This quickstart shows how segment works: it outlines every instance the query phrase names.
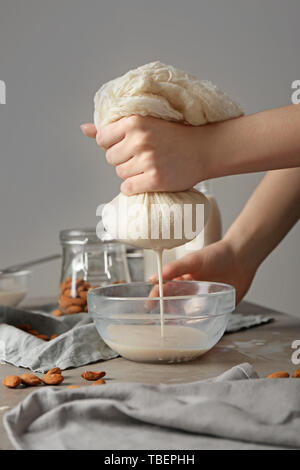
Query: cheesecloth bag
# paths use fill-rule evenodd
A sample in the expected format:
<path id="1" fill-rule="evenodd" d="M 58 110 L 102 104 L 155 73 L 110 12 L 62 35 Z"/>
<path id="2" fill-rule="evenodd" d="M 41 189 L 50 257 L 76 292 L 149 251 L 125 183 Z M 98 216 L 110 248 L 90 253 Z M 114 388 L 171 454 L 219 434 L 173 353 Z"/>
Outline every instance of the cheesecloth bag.
<path id="1" fill-rule="evenodd" d="M 241 108 L 225 94 L 209 81 L 201 80 L 194 76 L 163 63 L 156 61 L 131 70 L 124 75 L 108 82 L 101 87 L 94 97 L 94 121 L 97 131 L 103 126 L 126 116 L 133 115 L 149 116 L 196 126 L 229 119 L 243 115 Z M 203 228 L 209 212 L 209 201 L 196 189 L 173 193 L 145 193 L 131 196 L 119 195 L 103 211 L 102 218 L 105 229 L 116 238 L 126 243 L 143 248 L 166 249 L 181 245 L 196 237 Z M 202 205 L 205 214 L 197 225 L 195 230 L 189 230 L 188 236 L 184 233 L 180 234 L 174 225 L 177 220 L 177 228 L 183 225 L 184 215 L 183 210 L 186 204 L 191 206 L 192 225 L 195 226 L 196 206 Z M 124 229 L 131 227 L 130 233 Z M 127 211 L 123 211 L 126 203 Z M 151 231 L 149 224 L 151 216 Z M 121 229 L 121 235 L 117 229 Z"/>

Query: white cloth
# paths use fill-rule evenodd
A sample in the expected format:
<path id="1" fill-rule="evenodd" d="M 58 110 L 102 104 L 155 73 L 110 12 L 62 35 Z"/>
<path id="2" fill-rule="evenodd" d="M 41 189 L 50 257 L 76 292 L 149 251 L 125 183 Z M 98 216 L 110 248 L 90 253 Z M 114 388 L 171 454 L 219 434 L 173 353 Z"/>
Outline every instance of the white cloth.
<path id="1" fill-rule="evenodd" d="M 96 94 L 94 100 L 95 107 L 94 116 L 94 122 L 97 128 L 126 116 L 136 114 L 144 116 L 150 116 L 172 121 L 179 121 L 196 126 L 237 117 L 243 115 L 242 109 L 224 93 L 207 80 L 201 80 L 194 76 L 163 63 L 156 61 L 129 71 L 122 76 L 110 81 L 102 86 Z"/>

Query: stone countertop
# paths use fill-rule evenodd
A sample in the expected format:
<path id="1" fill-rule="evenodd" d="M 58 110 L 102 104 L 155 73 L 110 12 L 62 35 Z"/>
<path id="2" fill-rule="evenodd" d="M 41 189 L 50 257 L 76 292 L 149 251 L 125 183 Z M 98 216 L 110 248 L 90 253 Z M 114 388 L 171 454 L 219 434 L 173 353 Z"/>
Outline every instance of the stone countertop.
<path id="1" fill-rule="evenodd" d="M 292 355 L 294 351 L 292 344 L 296 339 L 300 340 L 300 318 L 295 317 L 247 302 L 243 302 L 237 307 L 238 312 L 244 314 L 273 316 L 274 321 L 260 326 L 225 335 L 213 349 L 198 359 L 191 362 L 175 364 L 146 364 L 131 362 L 121 357 L 88 365 L 74 369 L 68 369 L 63 372 L 65 379 L 60 388 L 75 384 L 80 385 L 87 384 L 81 377 L 81 373 L 86 370 L 106 371 L 106 381 L 127 382 L 138 382 L 154 384 L 166 383 L 170 384 L 175 383 L 191 382 L 215 376 L 240 363 L 245 362 L 251 363 L 260 376 L 264 377 L 273 372 L 283 370 L 290 372 L 300 367 L 292 363 Z M 0 364 L 0 415 L 1 419 L 0 426 L 0 450 L 13 449 L 3 428 L 2 419 L 3 414 L 10 408 L 16 405 L 35 389 L 31 387 L 22 389 L 8 389 L 2 385 L 3 378 L 8 375 L 25 373 L 25 369 L 6 364 Z"/>

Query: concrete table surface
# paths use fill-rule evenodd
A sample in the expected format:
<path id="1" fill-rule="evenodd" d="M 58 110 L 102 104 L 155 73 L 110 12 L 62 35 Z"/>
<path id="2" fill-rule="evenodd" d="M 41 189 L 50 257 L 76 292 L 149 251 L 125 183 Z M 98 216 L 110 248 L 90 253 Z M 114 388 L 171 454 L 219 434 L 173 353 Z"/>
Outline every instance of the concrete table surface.
<path id="1" fill-rule="evenodd" d="M 146 364 L 131 362 L 121 357 L 88 365 L 73 369 L 69 369 L 62 372 L 66 380 L 58 387 L 65 387 L 75 384 L 80 385 L 87 384 L 81 377 L 81 373 L 86 370 L 104 370 L 106 374 L 106 381 L 125 382 L 136 382 L 154 384 L 166 383 L 170 384 L 175 383 L 191 382 L 215 376 L 236 365 L 247 361 L 254 366 L 260 377 L 264 377 L 273 372 L 283 370 L 290 372 L 300 367 L 292 363 L 292 355 L 294 351 L 291 346 L 296 339 L 300 340 L 300 318 L 287 315 L 270 309 L 246 302 L 242 302 L 237 308 L 237 312 L 245 314 L 261 314 L 274 317 L 274 321 L 256 327 L 225 335 L 213 349 L 198 359 L 191 362 L 175 364 Z M 0 450 L 13 449 L 3 428 L 2 419 L 3 414 L 10 408 L 16 405 L 35 389 L 31 387 L 18 389 L 8 389 L 2 385 L 3 378 L 8 375 L 25 373 L 25 369 L 6 364 L 0 364 L 0 378 L 1 382 L 0 389 Z"/>

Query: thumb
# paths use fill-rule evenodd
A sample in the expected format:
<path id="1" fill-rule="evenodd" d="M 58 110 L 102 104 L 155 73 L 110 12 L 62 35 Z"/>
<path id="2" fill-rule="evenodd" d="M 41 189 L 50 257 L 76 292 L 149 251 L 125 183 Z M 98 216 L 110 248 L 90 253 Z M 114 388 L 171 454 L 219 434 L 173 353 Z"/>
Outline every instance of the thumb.
<path id="1" fill-rule="evenodd" d="M 85 123 L 87 124 L 82 124 L 80 127 L 83 133 L 87 136 L 92 138 L 96 138 L 97 132 L 95 125 L 92 123 Z"/>

